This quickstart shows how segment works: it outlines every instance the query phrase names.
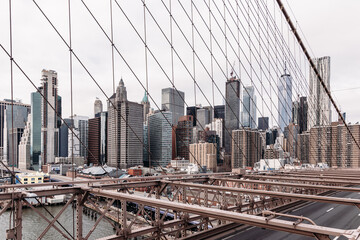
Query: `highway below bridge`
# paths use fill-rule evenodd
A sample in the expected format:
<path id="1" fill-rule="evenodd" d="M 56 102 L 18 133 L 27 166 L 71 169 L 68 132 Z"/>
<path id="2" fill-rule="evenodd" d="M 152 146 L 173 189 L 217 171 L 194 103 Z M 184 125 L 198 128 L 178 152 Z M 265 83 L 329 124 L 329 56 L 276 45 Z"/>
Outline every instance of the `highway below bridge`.
<path id="1" fill-rule="evenodd" d="M 318 225 L 329 227 L 344 229 L 353 229 L 360 226 L 360 209 L 355 206 L 332 204 L 316 202 L 312 203 L 308 203 L 285 213 L 298 216 L 305 216 L 313 221 Z M 285 240 L 310 240 L 315 238 L 272 230 L 256 227 L 248 227 L 244 229 L 244 227 L 240 227 L 212 237 L 211 239 L 216 240 L 224 239 L 229 240 L 245 239 L 268 240 L 280 239 Z M 343 198 L 360 199 L 360 193 L 342 192 L 332 193 L 331 196 L 336 197 Z M 348 238 L 341 236 L 339 237 L 330 237 L 331 239 L 338 240 L 344 240 Z M 288 220 L 294 220 L 288 217 L 279 217 L 279 219 Z"/>

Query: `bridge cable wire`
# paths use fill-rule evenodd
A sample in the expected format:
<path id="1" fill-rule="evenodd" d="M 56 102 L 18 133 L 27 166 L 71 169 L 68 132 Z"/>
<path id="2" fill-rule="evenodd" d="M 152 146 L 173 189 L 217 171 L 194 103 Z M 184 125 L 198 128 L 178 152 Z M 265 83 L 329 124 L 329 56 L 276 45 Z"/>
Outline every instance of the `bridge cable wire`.
<path id="1" fill-rule="evenodd" d="M 40 94 L 47 104 L 48 105 L 52 108 L 57 115 L 65 124 L 70 130 L 71 128 L 70 127 L 63 119 L 59 114 L 53 105 L 51 104 L 50 103 L 43 94 L 40 89 L 38 89 L 34 83 L 25 72 L 21 67 L 12 56 L 12 60 L 15 65 L 21 72 L 25 77 L 37 91 Z M 23 184 L 19 178 L 15 175 L 14 171 L 11 171 L 1 160 L 0 162 L 10 173 L 13 177 L 15 179 L 17 179 L 20 184 Z M 38 198 L 35 198 L 39 204 L 39 205 L 44 207 L 45 211 L 53 218 L 55 218 L 51 212 L 47 209 L 45 205 L 38 200 Z M 6 50 L 2 44 L 0 44 L 0 47 L 6 55 L 7 55 L 10 59 L 11 57 L 10 53 Z M 73 236 L 64 228 L 60 222 L 56 221 L 71 237 Z M 74 136 L 78 138 L 79 141 L 81 141 L 77 136 L 74 132 Z"/>
<path id="2" fill-rule="evenodd" d="M 118 111 L 118 110 L 114 103 L 112 103 L 107 95 L 93 76 L 83 63 L 81 60 L 74 51 L 73 49 L 72 51 L 73 55 L 84 69 L 96 85 L 101 91 L 114 108 L 114 109 Z M 34 3 L 39 10 L 54 30 L 68 48 L 70 48 L 69 44 L 67 42 L 54 25 L 41 8 L 37 3 L 35 0 L 33 0 Z M 151 154 L 151 153 L 147 147 L 129 124 L 125 119 L 123 115 L 119 114 L 122 119 L 133 133 L 134 133 L 135 137 L 140 141 L 145 148 L 146 146 L 147 151 Z M 93 154 L 91 152 L 81 140 L 78 136 L 77 138 L 80 142 L 86 149 L 95 158 Z M 109 177 L 110 176 L 108 172 L 102 167 L 104 166 L 100 166 L 106 173 Z M 68 127 L 70 126 L 64 122 L 67 126 Z M 57 114 L 58 114 L 56 110 L 54 110 Z M 73 135 L 77 136 L 75 133 Z M 61 119 L 64 121 L 62 118 Z"/>
<path id="3" fill-rule="evenodd" d="M 179 55 L 175 49 L 174 50 L 174 51 L 177 56 L 184 67 L 188 73 L 196 83 L 197 86 L 207 102 L 211 107 L 211 103 L 210 102 L 196 81 L 192 75 L 190 71 L 186 66 L 183 60 Z M 147 8 L 148 11 L 150 15 L 167 41 L 169 42 L 169 40 L 163 30 L 160 26 L 157 21 L 154 17 L 149 9 Z M 201 64 L 205 69 L 206 70 L 208 75 L 210 76 L 211 75 L 201 60 L 196 53 L 196 51 L 194 51 L 196 56 Z M 181 28 L 180 29 L 176 21 L 173 16 L 174 23 L 176 24 L 183 36 L 185 36 Z M 165 8 L 166 8 L 168 12 L 170 11 L 167 7 L 165 3 L 162 1 L 163 4 Z M 131 22 L 130 19 L 127 18 L 130 24 L 133 26 L 134 30 L 136 29 Z M 191 44 L 189 40 L 185 37 L 185 38 L 190 47 L 191 45 Z M 225 130 L 230 134 L 231 137 L 231 134 L 227 128 L 225 126 Z M 151 50 L 150 52 L 156 61 L 156 57 L 152 54 Z M 161 65 L 157 62 L 158 64 L 161 69 L 163 69 Z M 123 10 L 124 15 L 127 17 L 126 12 L 125 14 Z M 242 154 L 242 151 L 240 147 L 238 146 L 241 152 Z M 233 111 L 229 105 L 231 111 L 233 112 Z M 139 37 L 141 38 L 142 37 L 138 34 Z M 237 144 L 237 141 L 233 141 Z M 163 71 L 165 75 L 167 74 Z M 121 9 L 122 10 L 122 8 L 118 5 Z M 216 83 L 213 80 L 214 84 Z M 224 97 L 225 101 L 227 100 Z M 188 16 L 189 18 L 191 17 L 189 16 Z"/>
<path id="4" fill-rule="evenodd" d="M 218 46 L 220 46 L 218 42 L 217 42 L 215 37 L 215 42 L 216 42 Z M 221 67 L 218 62 L 217 63 L 219 67 L 220 69 Z M 200 16 L 201 16 L 201 15 L 198 10 L 197 10 Z M 220 25 L 218 23 L 218 25 L 220 29 Z M 246 89 L 244 90 L 248 92 Z M 216 5 L 215 1 L 214 4 Z M 206 44 L 204 41 L 205 45 L 206 45 Z M 223 54 L 225 54 L 224 51 Z M 215 20 L 217 23 L 216 19 Z M 249 74 L 248 71 L 247 73 Z M 249 112 L 248 109 L 247 111 Z M 185 9 L 184 10 L 185 12 Z M 230 45 L 231 47 L 231 44 Z M 244 54 L 245 56 L 245 53 Z M 241 102 L 241 99 L 240 100 Z"/>
<path id="5" fill-rule="evenodd" d="M 14 86 L 13 71 L 13 48 L 12 27 L 12 7 L 11 0 L 9 0 L 9 32 L 10 54 L 10 73 L 11 95 L 11 132 L 10 130 L 11 136 L 10 140 L 12 144 L 11 150 L 12 152 L 12 171 L 14 174 L 15 170 L 15 160 L 16 162 L 15 151 L 14 124 L 14 89 L 13 84 Z M 11 229 L 11 224 L 12 222 L 14 229 L 15 227 L 15 206 L 14 195 L 12 192 L 12 208 L 10 213 L 9 224 L 9 229 Z M 15 178 L 12 178 L 12 184 L 15 184 Z M 8 129 L 6 134 L 8 134 Z"/>
<path id="6" fill-rule="evenodd" d="M 175 22 L 182 33 L 186 40 L 186 37 L 183 33 L 181 29 L 178 25 L 176 21 Z M 202 63 L 202 62 L 200 58 L 199 59 L 200 63 Z M 167 6 L 163 3 L 163 4 L 165 7 Z M 187 42 L 189 43 L 188 39 Z M 190 18 L 189 15 L 188 18 Z M 221 68 L 220 65 L 219 67 Z M 204 68 L 206 69 L 205 66 Z M 224 99 L 226 100 L 225 97 Z M 189 45 L 191 45 L 190 43 Z M 181 6 L 181 3 L 180 4 Z M 182 7 L 183 7 L 183 6 L 182 5 Z M 169 10 L 168 9 L 168 11 L 169 11 Z M 188 14 L 187 13 L 187 15 L 188 15 Z M 195 28 L 196 30 L 196 27 Z M 200 36 L 201 38 L 201 35 Z M 205 43 L 205 45 L 206 45 L 206 44 Z M 198 57 L 198 56 L 197 55 L 197 57 Z M 202 65 L 203 65 L 204 64 L 202 64 Z M 186 66 L 185 65 L 185 67 L 186 67 Z M 226 75 L 226 74 L 225 73 L 225 75 Z M 221 92 L 221 91 L 220 90 L 220 92 Z M 240 98 L 240 100 L 241 100 L 241 99 Z"/>
<path id="7" fill-rule="evenodd" d="M 150 93 L 146 90 L 146 88 L 129 64 L 113 42 L 111 42 L 111 40 L 108 35 L 95 16 L 83 0 L 81 0 L 81 1 L 92 17 L 101 30 L 105 35 L 105 36 L 114 46 L 115 51 L 116 51 L 123 60 L 126 65 L 132 73 L 141 86 L 146 92 L 147 94 L 154 103 L 158 109 L 170 126 L 172 126 L 172 124 L 164 114 L 161 110 L 161 109 L 152 97 Z M 164 168 L 161 165 L 157 160 L 153 159 L 151 159 L 158 163 L 159 167 L 161 168 L 163 172 L 165 172 Z M 138 31 L 136 31 L 136 33 L 141 39 L 143 43 L 145 42 Z M 176 86 L 172 84 L 174 89 L 175 89 L 184 102 L 185 103 L 186 103 L 179 93 L 179 91 L 174 87 Z M 196 162 L 200 167 L 202 169 L 201 165 L 198 162 L 193 154 L 191 153 L 193 156 Z M 146 44 L 148 52 L 153 56 L 153 54 L 150 50 Z M 172 83 L 168 75 L 166 75 L 171 84 Z M 184 142 L 182 138 L 181 137 L 180 140 L 183 144 Z M 115 0 L 115 3 L 119 6 L 118 2 Z M 156 60 L 159 65 L 159 63 L 155 57 L 155 62 Z M 147 8 L 146 3 L 144 6 Z M 160 69 L 164 72 L 163 68 Z M 150 150 L 147 151 L 151 154 Z M 146 146 L 143 142 L 143 146 Z"/>
<path id="8" fill-rule="evenodd" d="M 255 16 L 255 15 L 254 14 L 254 16 Z M 276 45 L 275 44 L 275 46 L 276 46 Z M 271 91 L 271 88 L 270 89 Z"/>
<path id="9" fill-rule="evenodd" d="M 294 57 L 292 57 L 292 61 L 293 60 L 295 65 L 299 70 L 299 71 L 302 75 L 302 72 L 294 59 Z M 327 116 L 324 115 L 324 113 L 322 113 L 323 117 L 327 122 L 330 126 L 330 124 L 328 120 Z M 279 30 L 280 29 L 276 28 L 276 25 L 273 26 L 275 26 L 275 30 L 279 32 Z M 307 81 L 304 81 L 305 85 L 309 86 L 308 85 Z M 311 103 L 311 99 L 309 99 L 310 105 Z M 262 1 L 263 5 L 265 4 L 263 0 Z M 282 35 L 280 34 L 279 33 L 280 37 L 282 37 L 284 36 L 280 36 Z M 274 10 L 275 8 L 275 3 L 274 5 Z M 312 151 L 309 153 L 312 154 Z M 265 5 L 264 8 L 266 9 Z M 289 51 L 288 47 L 287 50 Z M 275 19 L 272 20 L 275 21 Z M 303 77 L 304 79 L 306 78 L 304 77 Z M 284 41 L 283 39 L 282 41 Z M 311 91 L 310 92 L 311 94 Z M 321 144 L 322 146 L 322 143 Z"/>
<path id="10" fill-rule="evenodd" d="M 276 28 L 276 25 L 275 26 Z M 280 35 L 281 37 L 281 34 Z M 275 46 L 276 46 L 276 45 L 275 44 Z M 280 49 L 281 49 L 281 48 L 280 47 Z M 296 73 L 296 72 L 295 71 L 295 73 Z M 300 71 L 300 73 L 301 73 L 301 72 Z M 309 102 L 310 102 L 310 101 L 309 100 Z"/>
<path id="11" fill-rule="evenodd" d="M 68 23 L 69 43 L 70 48 L 69 51 L 69 65 L 70 85 L 70 99 L 71 123 L 71 127 L 73 128 L 75 124 L 74 120 L 73 109 L 73 72 L 72 51 L 72 31 L 71 24 L 72 26 L 71 17 L 71 4 L 70 0 L 68 0 Z M 71 177 L 73 182 L 74 182 L 74 178 L 76 174 L 75 172 L 74 161 L 74 135 L 72 130 L 71 137 L 71 161 L 72 165 L 71 170 L 72 172 Z M 72 223 L 73 235 L 73 239 L 75 239 L 75 209 L 73 206 L 72 211 Z M 57 104 L 57 100 L 56 98 L 56 102 Z"/>
<path id="12" fill-rule="evenodd" d="M 199 61 L 202 63 L 201 59 L 199 57 Z M 179 28 L 181 32 L 182 32 L 181 28 Z M 184 36 L 185 38 L 187 37 L 185 36 Z M 165 6 L 164 3 L 163 5 Z M 220 65 L 219 67 L 221 68 Z M 219 91 L 221 92 L 220 89 Z M 224 99 L 226 100 L 225 97 Z M 181 3 L 180 4 L 181 6 Z M 184 9 L 184 11 L 185 11 L 185 10 Z M 189 19 L 189 16 L 188 17 Z M 175 21 L 175 23 L 176 23 L 176 22 Z M 179 27 L 179 26 L 178 25 L 178 27 Z M 196 27 L 195 28 L 196 30 Z M 183 33 L 183 35 L 184 35 L 184 34 Z M 200 36 L 201 38 L 201 35 Z M 205 45 L 206 45 L 206 44 L 205 43 Z M 206 68 L 205 67 L 205 69 L 206 69 Z M 226 75 L 226 74 L 225 73 L 225 75 Z M 241 102 L 241 99 L 240 100 Z"/>
<path id="13" fill-rule="evenodd" d="M 292 30 L 304 53 L 306 55 L 311 67 L 315 73 L 318 79 L 329 98 L 332 104 L 336 110 L 339 116 L 339 117 L 344 124 L 351 136 L 353 140 L 360 150 L 360 146 L 359 144 L 352 133 L 349 127 L 346 123 L 340 111 L 332 97 L 330 92 L 324 82 L 319 72 L 309 54 L 298 33 L 284 7 L 281 1 L 282 0 L 277 0 L 278 5 L 285 17 Z"/>
<path id="14" fill-rule="evenodd" d="M 85 70 L 98 87 L 107 98 L 110 103 L 112 104 L 115 109 L 117 109 L 115 105 L 111 102 L 106 94 L 92 75 L 80 59 L 72 49 L 72 52 L 74 56 Z M 67 47 L 69 48 L 69 44 L 67 42 L 60 33 L 40 7 L 35 0 L 33 0 L 34 3 L 42 14 L 52 27 Z M 115 49 L 119 54 L 137 79 L 143 88 L 146 90 L 146 89 L 128 63 L 120 53 L 118 49 L 117 49 L 114 44 Z M 136 133 L 124 118 L 121 114 L 119 114 L 121 118 L 122 118 L 129 128 L 134 134 L 142 144 L 145 148 L 146 146 Z M 108 39 L 108 40 L 112 41 L 111 40 L 99 23 L 90 10 L 91 9 L 87 9 L 97 23 Z M 165 172 L 162 166 L 159 163 L 159 167 Z M 153 100 L 150 94 L 148 92 L 148 96 Z M 87 8 L 87 5 L 82 1 L 82 2 Z M 88 148 L 83 144 L 89 152 L 90 152 Z M 167 121 L 169 122 L 169 120 L 164 116 Z M 80 142 L 82 141 L 78 138 Z M 149 150 L 147 151 L 151 154 Z M 102 165 L 101 167 L 104 169 Z"/>

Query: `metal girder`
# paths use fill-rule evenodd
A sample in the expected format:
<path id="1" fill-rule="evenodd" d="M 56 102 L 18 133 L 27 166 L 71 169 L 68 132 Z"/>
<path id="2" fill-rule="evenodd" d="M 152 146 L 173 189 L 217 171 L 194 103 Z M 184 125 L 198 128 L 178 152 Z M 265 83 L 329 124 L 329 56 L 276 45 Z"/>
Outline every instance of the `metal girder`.
<path id="1" fill-rule="evenodd" d="M 88 189 L 92 194 L 109 198 L 118 199 L 118 200 L 134 202 L 150 206 L 174 210 L 180 212 L 184 212 L 210 217 L 216 219 L 239 223 L 270 229 L 277 230 L 309 236 L 314 236 L 314 234 L 319 234 L 335 236 L 341 236 L 352 237 L 357 236 L 356 230 L 345 230 L 320 226 L 315 226 L 311 224 L 300 223 L 294 227 L 293 222 L 279 219 L 274 219 L 268 220 L 263 217 L 215 209 L 196 206 L 180 203 L 176 203 L 152 198 L 148 198 L 120 193 L 105 190 L 93 189 Z"/>
<path id="2" fill-rule="evenodd" d="M 33 190 L 23 191 L 23 194 L 25 194 L 26 197 L 33 197 L 31 196 L 26 196 L 29 192 L 30 193 L 36 194 L 36 197 L 41 197 L 58 195 L 69 194 L 77 194 L 82 192 L 82 191 L 80 187 L 70 187 L 68 188 L 63 188 L 51 189 L 37 190 Z"/>
<path id="3" fill-rule="evenodd" d="M 107 184 L 93 185 L 92 187 L 96 188 L 107 189 L 120 189 L 133 188 L 137 188 L 155 186 L 159 186 L 161 182 L 158 180 L 154 180 L 150 181 L 145 181 L 129 182 L 121 183 Z"/>
<path id="4" fill-rule="evenodd" d="M 174 179 L 188 180 L 190 181 L 199 178 L 205 178 L 208 176 L 237 176 L 239 175 L 229 172 L 225 172 L 221 173 L 213 173 L 191 174 L 181 174 L 163 175 L 157 176 L 141 177 L 125 178 L 121 179 L 117 178 L 106 178 L 94 180 L 83 180 L 63 182 L 49 182 L 33 184 L 16 184 L 0 185 L 0 189 L 23 188 L 31 188 L 49 186 L 56 186 L 73 185 L 77 184 L 88 185 L 96 183 L 121 183 L 125 181 L 128 182 L 141 182 L 153 180 L 169 179 L 167 180 Z"/>
<path id="5" fill-rule="evenodd" d="M 0 201 L 8 200 L 17 199 L 21 199 L 23 195 L 21 192 L 9 192 L 5 193 L 0 193 Z"/>
<path id="6" fill-rule="evenodd" d="M 262 179 L 269 180 L 271 179 L 289 181 L 308 182 L 324 183 L 331 184 L 356 185 L 360 185 L 360 181 L 356 181 L 336 180 L 332 180 L 331 178 L 327 179 L 311 178 L 288 177 L 278 176 L 255 175 L 254 175 L 244 175 L 243 178 L 250 179 Z"/>
<path id="7" fill-rule="evenodd" d="M 10 200 L 3 208 L 4 209 L 1 209 L 0 213 L 0 217 L 11 205 L 12 203 Z"/>
<path id="8" fill-rule="evenodd" d="M 319 202 L 333 203 L 338 204 L 351 205 L 360 206 L 360 200 L 358 199 L 340 198 L 336 197 L 332 197 L 313 195 L 300 194 L 279 192 L 248 189 L 237 188 L 217 186 L 213 186 L 201 184 L 184 183 L 178 182 L 169 182 L 170 185 L 193 187 L 193 188 L 206 189 L 220 191 L 235 192 L 240 193 L 244 193 L 256 195 L 269 196 L 277 197 L 281 198 L 294 199 Z"/>
<path id="9" fill-rule="evenodd" d="M 115 199 L 114 199 L 110 201 L 104 210 L 101 214 L 101 215 L 97 220 L 94 225 L 88 233 L 84 239 L 85 240 L 87 240 L 91 235 L 96 228 L 97 226 L 105 215 L 108 210 L 112 205 L 114 203 Z"/>
<path id="10" fill-rule="evenodd" d="M 287 174 L 281 174 L 283 175 L 297 177 L 310 177 L 322 179 L 334 179 L 338 180 L 355 181 L 360 181 L 360 178 L 358 177 L 341 176 L 337 175 L 318 174 L 313 175 L 309 174 L 296 174 L 291 173 Z"/>
<path id="11" fill-rule="evenodd" d="M 306 184 L 302 184 L 283 182 L 275 182 L 271 181 L 255 180 L 232 179 L 226 178 L 215 178 L 213 179 L 224 181 L 233 182 L 246 183 L 250 183 L 262 185 L 274 185 L 281 186 L 296 187 L 300 188 L 319 189 L 328 190 L 339 191 L 356 192 L 360 192 L 360 188 L 347 187 L 335 186 L 320 185 Z"/>
<path id="12" fill-rule="evenodd" d="M 46 221 L 49 223 L 51 223 L 51 221 L 46 217 L 38 210 L 33 206 L 25 199 L 23 200 L 25 204 L 33 210 Z M 53 227 L 65 238 L 69 240 L 71 239 L 55 225 Z"/>
<path id="13" fill-rule="evenodd" d="M 65 205 L 52 220 L 49 224 L 40 235 L 38 239 L 42 239 L 44 236 L 48 231 L 54 224 L 61 215 L 65 210 L 73 201 L 76 195 L 74 194 L 71 198 Z"/>

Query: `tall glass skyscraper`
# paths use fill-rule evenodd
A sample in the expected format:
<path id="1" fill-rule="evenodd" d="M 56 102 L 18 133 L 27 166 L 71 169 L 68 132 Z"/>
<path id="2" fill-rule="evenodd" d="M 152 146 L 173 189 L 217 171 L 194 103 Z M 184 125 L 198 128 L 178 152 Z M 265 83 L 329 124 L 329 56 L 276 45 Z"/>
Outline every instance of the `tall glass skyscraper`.
<path id="1" fill-rule="evenodd" d="M 31 139 L 31 151 L 30 149 L 31 159 L 32 165 L 36 165 L 35 166 L 39 165 L 39 157 L 41 154 L 41 126 L 42 122 L 41 115 L 41 110 L 42 98 L 39 92 L 32 92 L 31 95 L 31 135 L 30 133 Z"/>
<path id="2" fill-rule="evenodd" d="M 150 149 L 151 153 L 150 157 L 151 161 L 151 166 L 158 166 L 160 165 L 164 167 L 169 164 L 172 158 L 172 126 L 170 126 L 169 122 L 172 123 L 172 113 L 167 111 L 161 112 L 157 112 L 149 116 L 148 120 L 149 124 L 148 129 L 150 137 Z"/>
<path id="3" fill-rule="evenodd" d="M 241 119 L 243 128 L 244 127 L 249 127 L 252 129 L 256 128 L 256 118 L 257 120 L 256 113 L 256 97 L 254 91 L 254 87 L 252 86 L 246 86 L 243 91 L 243 102 L 242 117 Z"/>
<path id="4" fill-rule="evenodd" d="M 172 124 L 177 126 L 178 120 L 181 116 L 184 116 L 184 105 L 185 93 L 181 91 L 177 90 L 173 88 L 164 88 L 166 89 L 162 89 L 162 109 L 163 109 L 172 113 Z"/>
<path id="5" fill-rule="evenodd" d="M 288 126 L 291 120 L 292 114 L 292 79 L 290 75 L 291 74 L 286 73 L 286 69 L 285 68 L 285 73 L 279 78 L 278 87 L 278 109 L 279 113 L 278 118 L 279 128 L 280 126 L 281 131 L 284 131 L 285 127 Z"/>
<path id="6" fill-rule="evenodd" d="M 9 164 L 15 164 L 16 167 L 18 161 L 17 157 L 17 146 L 20 140 L 22 132 L 25 127 L 30 110 L 30 106 L 17 101 L 12 101 L 8 99 L 4 99 L 4 101 L 0 101 L 0 160 L 7 160 Z M 17 135 L 20 134 L 20 137 Z M 12 151 L 15 150 L 15 152 Z"/>
<path id="7" fill-rule="evenodd" d="M 224 144 L 226 153 L 230 154 L 231 152 L 231 145 L 232 139 L 231 134 L 232 130 L 239 129 L 240 111 L 240 80 L 235 78 L 236 77 L 231 77 L 226 83 L 226 93 L 225 116 L 225 129 L 224 133 L 225 139 L 224 137 L 225 142 Z"/>

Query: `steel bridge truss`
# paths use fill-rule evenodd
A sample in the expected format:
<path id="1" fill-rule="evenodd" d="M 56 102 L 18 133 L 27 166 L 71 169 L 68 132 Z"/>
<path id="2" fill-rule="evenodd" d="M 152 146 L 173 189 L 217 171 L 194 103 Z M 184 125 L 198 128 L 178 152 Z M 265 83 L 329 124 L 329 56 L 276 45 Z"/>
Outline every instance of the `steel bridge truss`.
<path id="1" fill-rule="evenodd" d="M 85 181 L 37 184 L 32 186 L 26 185 L 8 185 L 0 186 L 0 199 L 3 203 L 0 215 L 10 208 L 15 207 L 15 228 L 7 230 L 7 237 L 13 239 L 22 239 L 22 206 L 28 206 L 49 224 L 41 232 L 38 239 L 43 239 L 50 228 L 54 228 L 60 234 L 67 239 L 73 239 L 71 233 L 55 224 L 61 215 L 73 203 L 76 209 L 76 239 L 89 239 L 96 228 L 101 221 L 108 221 L 117 232 L 113 235 L 101 239 L 124 239 L 142 236 L 151 239 L 164 239 L 187 238 L 203 234 L 209 236 L 221 227 L 239 226 L 241 224 L 314 237 L 318 239 L 330 239 L 329 236 L 344 236 L 350 239 L 359 239 L 360 229 L 338 229 L 317 225 L 309 218 L 279 213 L 278 209 L 285 206 L 292 206 L 302 202 L 323 202 L 327 203 L 351 205 L 360 208 L 360 199 L 341 198 L 328 196 L 331 192 L 337 191 L 360 192 L 360 188 L 354 187 L 349 185 L 360 183 L 360 179 L 353 175 L 349 175 L 346 182 L 346 176 L 337 173 L 332 174 L 329 170 L 328 175 L 320 175 L 315 172 L 305 173 L 294 173 L 290 176 L 284 177 L 274 173 L 265 175 L 257 174 L 238 175 L 234 174 L 195 175 L 179 177 L 171 176 L 156 178 L 134 178 L 125 180 L 111 179 L 96 181 Z M 70 198 L 57 215 L 49 219 L 31 204 L 28 199 L 67 194 Z M 89 232 L 83 232 L 83 216 L 84 208 L 89 208 L 98 213 L 98 217 Z M 282 220 L 280 216 L 285 216 L 293 220 Z M 53 187 L 49 189 L 39 189 L 47 185 Z M 298 183 L 294 180 L 299 174 Z M 290 177 L 294 182 L 288 182 Z"/>

